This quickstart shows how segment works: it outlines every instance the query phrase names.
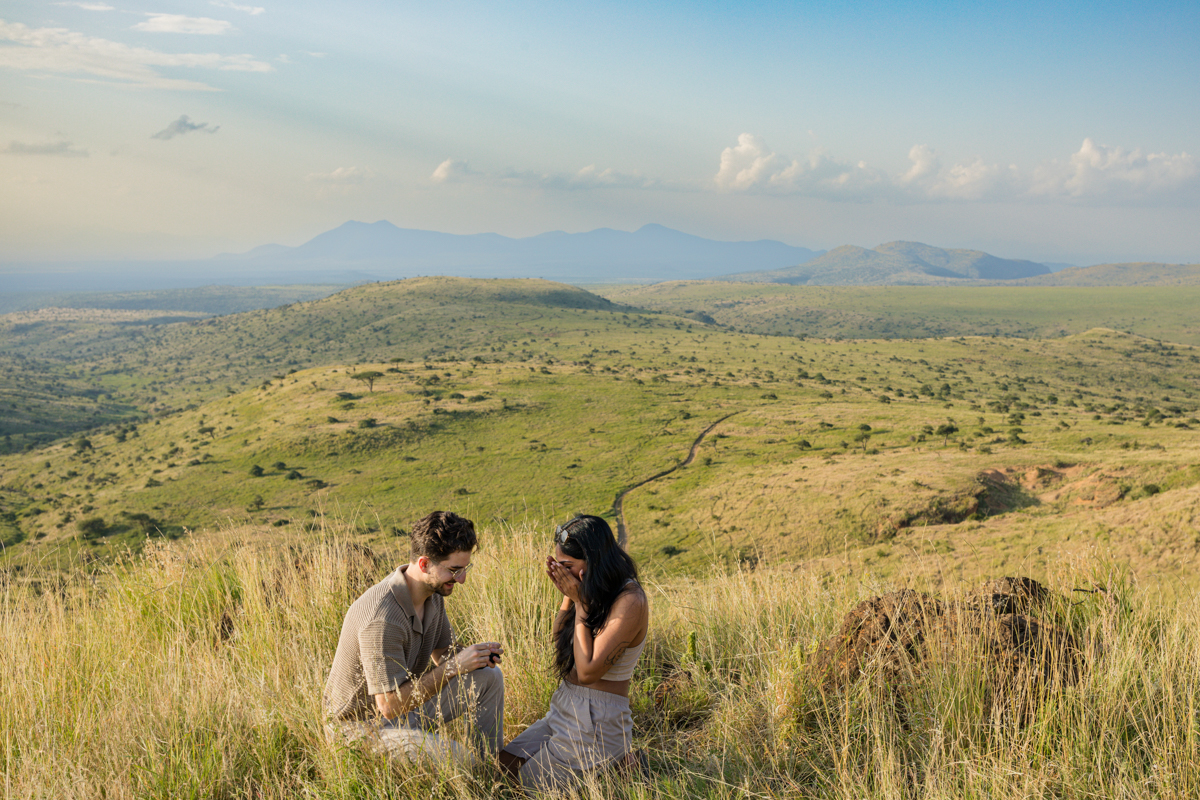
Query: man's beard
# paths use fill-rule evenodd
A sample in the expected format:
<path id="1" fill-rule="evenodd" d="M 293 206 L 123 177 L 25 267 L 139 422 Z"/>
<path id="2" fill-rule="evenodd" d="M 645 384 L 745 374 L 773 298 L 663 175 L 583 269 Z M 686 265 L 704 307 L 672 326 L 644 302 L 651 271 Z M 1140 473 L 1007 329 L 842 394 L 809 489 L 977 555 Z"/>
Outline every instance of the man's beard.
<path id="1" fill-rule="evenodd" d="M 451 595 L 453 591 L 455 582 L 453 581 L 447 583 L 439 584 L 434 590 L 439 596 L 447 597 Z"/>

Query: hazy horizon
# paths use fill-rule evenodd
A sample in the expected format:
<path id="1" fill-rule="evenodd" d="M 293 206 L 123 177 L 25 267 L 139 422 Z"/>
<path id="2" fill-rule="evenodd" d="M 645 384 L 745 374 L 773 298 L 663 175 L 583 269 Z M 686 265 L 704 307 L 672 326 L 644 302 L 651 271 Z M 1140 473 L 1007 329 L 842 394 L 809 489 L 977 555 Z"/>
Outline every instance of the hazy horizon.
<path id="1" fill-rule="evenodd" d="M 223 0 L 185 0 L 169 5 L 83 0 L 76 2 L 5 4 L 0 23 L 0 262 L 197 259 L 274 243 L 294 247 L 349 220 L 387 220 L 401 228 L 525 237 L 550 231 L 633 230 L 652 223 L 718 241 L 772 240 L 815 250 L 904 240 L 1040 262 L 1080 264 L 1127 261 L 1200 262 L 1197 70 L 1200 8 L 1185 3 L 1028 5 L 1003 9 L 924 3 L 807 8 L 777 3 L 748 8 L 706 4 L 517 4 L 261 5 Z"/>

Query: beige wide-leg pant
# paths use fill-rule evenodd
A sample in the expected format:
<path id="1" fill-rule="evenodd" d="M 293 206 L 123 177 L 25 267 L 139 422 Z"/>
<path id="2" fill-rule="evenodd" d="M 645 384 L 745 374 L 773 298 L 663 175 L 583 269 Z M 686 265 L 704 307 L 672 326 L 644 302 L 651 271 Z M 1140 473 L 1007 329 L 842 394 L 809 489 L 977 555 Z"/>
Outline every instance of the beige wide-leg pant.
<path id="1" fill-rule="evenodd" d="M 610 764 L 631 750 L 632 742 L 632 718 L 628 698 L 597 690 L 564 682 L 554 692 L 548 714 L 503 747 L 504 751 L 526 760 L 519 772 L 520 782 L 529 794 L 565 788 L 591 770 Z"/>

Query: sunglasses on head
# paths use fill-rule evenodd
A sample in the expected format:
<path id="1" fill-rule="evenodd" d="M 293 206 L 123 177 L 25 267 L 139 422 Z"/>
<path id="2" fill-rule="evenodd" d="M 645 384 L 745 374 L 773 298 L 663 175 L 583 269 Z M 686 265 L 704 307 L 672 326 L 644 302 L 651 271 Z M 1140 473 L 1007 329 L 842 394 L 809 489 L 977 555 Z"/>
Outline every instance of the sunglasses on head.
<path id="1" fill-rule="evenodd" d="M 566 543 L 570 535 L 570 527 L 579 520 L 571 520 L 564 524 L 557 526 L 555 530 L 555 539 L 557 543 L 562 544 Z"/>

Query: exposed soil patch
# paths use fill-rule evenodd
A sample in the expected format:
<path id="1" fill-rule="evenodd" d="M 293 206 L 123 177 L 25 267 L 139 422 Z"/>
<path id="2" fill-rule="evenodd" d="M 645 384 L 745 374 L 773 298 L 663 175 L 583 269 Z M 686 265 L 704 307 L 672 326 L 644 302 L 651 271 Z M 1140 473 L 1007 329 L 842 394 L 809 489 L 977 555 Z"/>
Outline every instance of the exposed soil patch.
<path id="1" fill-rule="evenodd" d="M 1023 495 L 1032 501 L 1024 504 L 1059 504 L 1087 508 L 1102 508 L 1120 500 L 1125 496 L 1128 487 L 1126 470 L 1120 469 L 1093 471 L 1092 467 L 1085 465 L 1039 465 L 1031 467 L 1015 467 L 987 470 L 979 474 L 978 481 L 988 488 L 989 499 L 998 507 L 990 514 L 1013 509 L 1005 507 L 1012 497 Z"/>

